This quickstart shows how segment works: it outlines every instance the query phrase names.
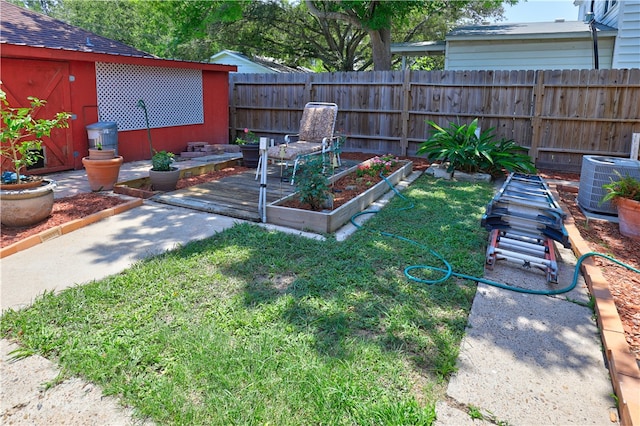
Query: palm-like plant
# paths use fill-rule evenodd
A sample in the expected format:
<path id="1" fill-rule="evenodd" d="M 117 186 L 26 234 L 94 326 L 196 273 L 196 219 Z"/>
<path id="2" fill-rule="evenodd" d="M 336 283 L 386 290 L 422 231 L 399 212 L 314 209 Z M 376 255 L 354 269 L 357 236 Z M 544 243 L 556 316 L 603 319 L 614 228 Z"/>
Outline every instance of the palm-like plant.
<path id="1" fill-rule="evenodd" d="M 441 127 L 431 120 L 427 122 L 434 130 L 432 135 L 427 141 L 423 142 L 417 152 L 419 154 L 426 154 L 428 160 L 449 162 L 448 173 L 457 170 L 469 173 L 482 172 L 497 175 L 507 172 L 516 172 L 535 173 L 536 169 L 531 159 L 526 153 L 527 149 L 518 145 L 512 140 L 503 139 L 497 140 L 494 132 L 494 128 L 490 128 L 479 134 L 478 129 L 478 120 L 474 119 L 470 124 L 457 125 L 451 122 L 448 128 Z"/>

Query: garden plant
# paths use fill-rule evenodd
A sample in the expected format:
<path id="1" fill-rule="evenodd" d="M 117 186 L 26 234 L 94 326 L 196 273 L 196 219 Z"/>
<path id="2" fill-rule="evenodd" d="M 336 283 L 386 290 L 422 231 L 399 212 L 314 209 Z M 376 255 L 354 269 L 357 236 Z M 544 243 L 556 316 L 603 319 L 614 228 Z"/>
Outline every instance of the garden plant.
<path id="1" fill-rule="evenodd" d="M 66 128 L 71 114 L 64 112 L 58 112 L 52 119 L 35 119 L 37 110 L 43 107 L 47 102 L 34 97 L 28 97 L 30 107 L 11 107 L 8 101 L 6 92 L 0 89 L 0 102 L 2 106 L 0 113 L 2 120 L 2 127 L 0 131 L 0 155 L 8 160 L 12 167 L 7 174 L 3 173 L 2 178 L 3 183 L 19 183 L 26 178 L 21 173 L 29 166 L 34 164 L 43 157 L 41 152 L 42 144 L 42 138 L 50 136 L 52 130 L 56 128 Z"/>
<path id="2" fill-rule="evenodd" d="M 321 154 L 310 158 L 300 164 L 297 172 L 295 181 L 299 199 L 301 203 L 309 205 L 312 210 L 320 210 L 324 204 L 331 195 L 330 182 L 328 178 L 324 173 L 327 168 L 325 160 Z"/>
<path id="3" fill-rule="evenodd" d="M 526 154 L 527 149 L 516 144 L 513 140 L 497 139 L 494 128 L 490 128 L 480 133 L 478 129 L 478 120 L 474 119 L 470 124 L 459 125 L 452 123 L 446 128 L 441 127 L 434 122 L 428 121 L 433 130 L 432 136 L 420 145 L 417 154 L 425 154 L 429 160 L 445 162 L 449 163 L 447 171 L 452 172 L 458 170 L 468 173 L 484 172 L 495 176 L 500 176 L 507 172 L 514 172 L 535 173 L 536 169 L 530 157 Z"/>

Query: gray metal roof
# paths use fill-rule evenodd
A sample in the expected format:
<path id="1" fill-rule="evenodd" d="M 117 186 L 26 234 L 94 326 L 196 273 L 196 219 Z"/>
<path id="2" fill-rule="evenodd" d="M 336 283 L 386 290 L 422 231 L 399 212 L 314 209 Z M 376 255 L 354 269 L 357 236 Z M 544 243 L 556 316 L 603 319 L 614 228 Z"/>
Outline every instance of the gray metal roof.
<path id="1" fill-rule="evenodd" d="M 307 73 L 312 71 L 302 67 L 292 67 L 279 63 L 272 59 L 259 56 L 250 57 L 240 52 L 225 49 L 211 56 L 210 61 L 214 60 L 218 63 L 223 63 L 218 61 L 218 58 L 229 56 L 248 62 L 252 62 L 275 72 L 282 73 Z"/>
<path id="2" fill-rule="evenodd" d="M 522 23 L 510 23 L 466 26 L 456 28 L 447 34 L 446 40 L 473 40 L 494 39 L 498 38 L 503 39 L 525 39 L 560 38 L 583 37 L 590 36 L 591 32 L 589 24 L 581 21 L 558 21 L 554 22 Z M 614 36 L 618 33 L 616 29 L 602 24 L 596 23 L 596 27 L 599 36 Z"/>
<path id="3" fill-rule="evenodd" d="M 422 42 L 416 42 L 394 43 L 391 44 L 391 53 L 406 56 L 415 56 L 438 55 L 444 55 L 446 46 L 445 41 L 424 41 Z"/>
<path id="4" fill-rule="evenodd" d="M 150 58 L 156 58 L 154 55 L 138 50 L 123 43 L 100 36 L 96 34 L 68 24 L 40 13 L 25 9 L 5 1 L 0 1 L 0 43 L 36 47 L 73 51 L 121 55 Z"/>

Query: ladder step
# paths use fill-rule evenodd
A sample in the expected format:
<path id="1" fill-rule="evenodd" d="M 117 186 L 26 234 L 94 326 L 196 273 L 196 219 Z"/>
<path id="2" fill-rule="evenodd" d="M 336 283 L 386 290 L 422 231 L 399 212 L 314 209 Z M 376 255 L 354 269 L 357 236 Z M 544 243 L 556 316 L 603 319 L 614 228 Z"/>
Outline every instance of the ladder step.
<path id="1" fill-rule="evenodd" d="M 511 173 L 496 195 L 487 206 L 486 211 L 481 220 L 481 225 L 490 231 L 489 243 L 487 248 L 486 261 L 487 265 L 492 266 L 500 259 L 515 263 L 527 268 L 535 267 L 547 271 L 547 281 L 555 282 L 557 278 L 557 265 L 553 241 L 559 242 L 569 249 L 570 245 L 567 231 L 562 223 L 566 215 L 554 198 L 544 180 L 540 176 Z"/>

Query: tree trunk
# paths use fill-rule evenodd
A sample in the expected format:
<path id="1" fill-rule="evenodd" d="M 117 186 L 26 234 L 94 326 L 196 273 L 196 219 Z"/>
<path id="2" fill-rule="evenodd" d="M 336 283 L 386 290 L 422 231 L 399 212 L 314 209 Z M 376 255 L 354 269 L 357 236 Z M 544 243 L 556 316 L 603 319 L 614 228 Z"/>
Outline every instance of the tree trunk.
<path id="1" fill-rule="evenodd" d="M 391 40 L 391 29 L 380 29 L 378 30 L 367 30 L 370 38 L 372 50 L 372 57 L 375 71 L 387 71 L 391 70 L 391 52 L 390 48 Z"/>

